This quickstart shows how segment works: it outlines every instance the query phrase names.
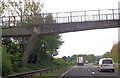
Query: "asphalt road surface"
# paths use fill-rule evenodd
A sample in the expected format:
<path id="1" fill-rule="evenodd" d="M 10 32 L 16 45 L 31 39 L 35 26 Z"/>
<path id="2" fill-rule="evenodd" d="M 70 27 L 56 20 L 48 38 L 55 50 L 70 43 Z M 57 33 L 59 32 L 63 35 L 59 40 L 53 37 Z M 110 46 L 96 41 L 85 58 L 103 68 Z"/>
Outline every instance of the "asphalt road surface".
<path id="1" fill-rule="evenodd" d="M 83 66 L 75 66 L 70 69 L 64 73 L 64 74 L 59 77 L 60 78 L 120 78 L 118 74 L 118 73 L 117 69 L 115 72 L 111 72 L 107 71 L 101 72 L 97 71 L 97 66 L 90 64 L 86 64 Z"/>

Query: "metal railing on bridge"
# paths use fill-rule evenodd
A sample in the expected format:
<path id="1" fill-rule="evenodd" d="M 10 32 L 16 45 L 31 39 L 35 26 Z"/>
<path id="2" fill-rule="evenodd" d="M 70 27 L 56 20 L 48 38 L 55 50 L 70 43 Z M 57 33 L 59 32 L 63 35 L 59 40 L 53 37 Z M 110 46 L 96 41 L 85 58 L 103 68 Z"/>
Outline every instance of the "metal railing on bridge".
<path id="1" fill-rule="evenodd" d="M 41 25 L 46 24 L 61 23 L 65 23 L 78 22 L 93 21 L 109 20 L 116 20 L 120 19 L 120 9 L 107 9 L 105 10 L 96 10 L 80 11 L 65 12 L 51 13 L 43 13 L 34 15 L 30 14 L 32 15 L 28 15 L 20 14 L 23 16 L 3 16 L 2 15 L 0 24 L 3 28 L 5 27 L 18 26 L 33 25 Z"/>

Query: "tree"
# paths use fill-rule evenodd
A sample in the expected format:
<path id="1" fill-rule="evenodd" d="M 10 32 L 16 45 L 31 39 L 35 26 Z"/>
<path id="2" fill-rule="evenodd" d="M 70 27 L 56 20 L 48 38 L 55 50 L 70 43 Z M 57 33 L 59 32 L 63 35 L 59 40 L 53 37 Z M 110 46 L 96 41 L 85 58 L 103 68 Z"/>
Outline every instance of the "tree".
<path id="1" fill-rule="evenodd" d="M 76 61 L 76 59 L 79 55 L 79 57 L 83 57 L 84 59 L 84 61 L 88 61 L 89 63 L 94 62 L 95 62 L 96 58 L 93 54 L 85 55 L 87 54 L 83 54 L 75 55 L 75 54 L 71 56 L 72 59 Z"/>
<path id="2" fill-rule="evenodd" d="M 12 72 L 12 62 L 11 62 L 9 54 L 8 54 L 6 49 L 4 47 L 0 47 L 2 48 L 2 73 L 3 77 L 5 75 L 11 74 Z"/>
<path id="3" fill-rule="evenodd" d="M 14 14 L 17 14 L 19 16 L 20 20 L 17 21 L 19 21 L 16 26 L 21 26 L 19 25 L 26 26 L 31 26 L 40 25 L 44 23 L 44 21 L 42 17 L 42 15 L 40 15 L 41 11 L 41 9 L 42 5 L 40 4 L 38 3 L 40 2 L 35 2 L 35 0 L 32 0 L 32 3 L 31 0 L 25 0 L 25 4 L 23 8 L 22 7 L 22 2 L 16 3 L 18 2 L 12 1 L 10 0 L 9 3 L 10 7 L 11 6 L 13 7 L 9 9 L 11 9 L 10 12 L 14 17 Z M 23 52 L 25 49 L 24 47 L 28 44 L 28 38 L 11 38 L 15 41 L 17 41 L 20 47 L 20 50 L 23 55 L 24 55 Z M 30 58 L 26 59 L 22 59 L 24 60 L 28 60 Z M 32 15 L 29 14 L 30 12 L 31 14 Z M 31 55 L 31 54 L 32 53 L 28 54 Z"/>
<path id="4" fill-rule="evenodd" d="M 119 58 L 120 54 L 119 48 L 120 46 L 120 42 L 119 42 L 115 44 L 114 44 L 111 50 L 111 54 L 110 52 L 111 56 L 115 62 L 119 62 L 120 56 Z"/>
<path id="5" fill-rule="evenodd" d="M 8 6 L 6 3 L 0 1 L 0 18 L 1 16 L 4 12 Z"/>
<path id="6" fill-rule="evenodd" d="M 43 8 L 43 3 L 41 3 L 41 0 L 38 2 L 37 2 L 34 0 L 30 1 L 32 0 L 25 0 L 24 11 L 24 16 L 25 14 L 24 19 L 25 21 L 26 19 L 26 21 L 22 23 L 26 26 L 27 24 L 27 26 L 40 25 L 44 24 L 44 20 L 42 15 L 41 14 L 42 6 Z"/>
<path id="7" fill-rule="evenodd" d="M 118 43 L 113 44 L 113 46 L 110 52 L 106 52 L 103 56 L 104 57 L 108 57 L 113 58 L 114 61 L 118 63 L 120 63 L 120 49 L 119 51 L 120 47 L 120 41 L 116 42 Z"/>
<path id="8" fill-rule="evenodd" d="M 2 44 L 6 49 L 6 51 L 9 56 L 10 60 L 12 64 L 12 67 L 14 68 L 12 68 L 15 72 L 17 69 L 17 67 L 20 67 L 20 63 L 22 54 L 20 51 L 20 48 L 18 43 L 14 41 L 14 42 L 10 39 L 12 38 L 3 38 L 2 43 Z M 4 56 L 3 57 L 4 59 Z"/>
<path id="9" fill-rule="evenodd" d="M 111 57 L 111 53 L 109 52 L 104 52 L 106 53 L 102 56 L 105 58 Z"/>
<path id="10" fill-rule="evenodd" d="M 65 56 L 64 56 L 62 58 L 65 62 L 67 57 Z"/>
<path id="11" fill-rule="evenodd" d="M 78 60 L 76 59 L 77 55 L 76 56 L 75 54 L 71 56 L 71 60 L 74 61 Z"/>
<path id="12" fill-rule="evenodd" d="M 4 4 L 2 2 L 0 5 L 0 17 L 3 12 L 4 8 L 3 9 Z"/>
<path id="13" fill-rule="evenodd" d="M 49 53 L 49 55 L 52 59 L 52 52 L 57 50 L 62 44 L 63 42 L 60 37 L 62 37 L 56 34 L 54 35 L 49 36 L 45 36 L 38 38 L 38 39 L 36 43 L 36 45 L 34 51 L 34 55 L 37 56 L 37 60 L 35 61 L 40 62 L 46 59 L 48 57 L 46 57 Z"/>
<path id="14" fill-rule="evenodd" d="M 91 63 L 95 62 L 95 58 L 96 59 L 94 55 L 93 54 L 89 54 L 91 55 L 88 55 L 88 61 Z"/>
<path id="15" fill-rule="evenodd" d="M 16 41 L 17 45 L 15 44 L 18 48 L 19 46 L 19 50 L 17 52 L 25 56 L 26 57 L 27 57 L 27 54 L 29 54 L 28 58 L 24 58 L 23 57 L 22 62 L 23 60 L 27 60 L 26 64 L 29 60 L 30 63 L 31 61 L 34 62 L 32 61 L 36 62 L 33 60 L 37 58 L 38 61 L 42 61 L 38 59 L 44 59 L 45 56 L 50 55 L 51 59 L 53 57 L 51 56 L 53 51 L 57 50 L 63 42 L 60 35 L 57 34 L 53 35 L 45 36 L 43 37 L 44 36 L 37 37 L 36 44 L 34 47 L 35 47 L 33 51 L 30 54 L 29 52 L 26 54 L 25 54 L 22 52 L 26 49 L 24 48 L 28 43 L 28 38 L 12 38 L 12 44 L 13 46 Z M 52 24 L 53 22 L 53 16 L 50 14 L 43 14 L 42 15 L 41 10 L 43 6 L 44 5 L 39 2 L 35 2 L 35 0 L 25 0 L 25 4 L 24 5 L 23 10 L 21 10 L 19 3 L 13 2 L 15 1 L 9 2 L 10 6 L 12 6 L 13 10 L 13 12 L 14 12 L 18 15 L 21 20 L 17 20 L 19 21 L 16 26 L 17 26 L 21 25 L 21 22 L 23 27 L 24 26 L 33 26 L 47 24 Z M 6 46 L 8 47 L 6 48 L 12 48 L 10 47 Z M 7 41 L 9 41 L 8 39 Z M 15 51 L 14 49 L 13 51 Z M 18 6 L 15 6 L 16 5 Z"/>
<path id="16" fill-rule="evenodd" d="M 30 2 L 29 1 L 25 3 L 24 10 L 24 14 L 27 15 L 23 18 L 27 21 L 21 23 L 23 23 L 23 26 L 33 26 L 47 24 L 52 24 L 53 22 L 53 16 L 50 14 L 41 14 L 41 9 L 43 5 L 40 5 L 40 3 L 36 2 L 33 0 Z M 47 54 L 49 51 L 49 54 L 53 54 L 51 53 L 60 47 L 59 46 L 64 42 L 59 38 L 62 37 L 57 34 L 50 36 L 38 37 L 36 41 L 36 44 L 38 44 L 38 46 L 33 46 L 37 49 L 33 50 L 33 52 L 29 53 L 28 57 L 38 57 L 39 59 L 43 59 Z M 28 53 L 26 55 L 26 52 L 23 58 L 23 60 L 23 61 L 26 60 L 26 63 L 29 58 L 24 58 L 24 57 L 26 57 Z M 34 54 L 36 53 L 32 53 L 35 51 L 35 52 L 39 52 L 38 53 Z M 40 54 L 44 56 L 37 56 L 39 55 L 40 55 Z M 35 54 L 39 54 L 37 55 Z M 30 63 L 30 60 L 29 61 Z"/>

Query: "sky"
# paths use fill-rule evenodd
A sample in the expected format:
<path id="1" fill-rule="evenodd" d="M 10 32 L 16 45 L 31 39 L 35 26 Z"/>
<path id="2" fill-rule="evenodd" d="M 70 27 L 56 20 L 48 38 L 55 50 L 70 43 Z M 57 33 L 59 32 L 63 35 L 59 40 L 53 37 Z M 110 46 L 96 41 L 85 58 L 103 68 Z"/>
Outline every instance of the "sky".
<path id="1" fill-rule="evenodd" d="M 59 12 L 74 11 L 89 10 L 101 9 L 105 9 L 118 8 L 118 3 L 120 0 L 43 0 L 44 2 L 44 6 L 43 11 L 48 12 Z"/>
<path id="2" fill-rule="evenodd" d="M 118 40 L 118 29 L 116 28 L 112 28 L 110 29 L 102 29 L 92 30 L 82 31 L 72 32 L 60 34 L 63 41 L 64 41 L 63 45 L 58 49 L 59 55 L 55 56 L 56 57 L 70 56 L 76 54 L 87 54 L 102 55 L 106 52 L 110 51 L 112 48 L 113 44 L 117 42 Z M 107 9 L 117 9 L 118 7 L 118 3 L 120 0 L 42 0 L 42 1 L 44 4 L 42 11 L 43 12 L 48 12 L 46 13 L 53 12 L 64 12 L 77 11 L 90 10 Z"/>
<path id="3" fill-rule="evenodd" d="M 118 40 L 118 30 L 117 28 L 114 28 L 110 29 L 102 29 L 92 30 L 82 31 L 66 33 L 61 34 L 59 34 L 63 36 L 61 37 L 64 42 L 62 46 L 58 49 L 59 53 L 60 54 L 55 57 L 57 57 L 70 56 L 74 54 L 87 54 L 102 55 L 106 52 L 110 51 L 112 48 L 113 44 L 117 42 Z M 118 3 L 120 0 L 44 0 L 44 6 L 42 11 L 45 12 L 63 12 L 74 11 L 89 10 L 106 9 L 114 9 L 118 8 Z"/>

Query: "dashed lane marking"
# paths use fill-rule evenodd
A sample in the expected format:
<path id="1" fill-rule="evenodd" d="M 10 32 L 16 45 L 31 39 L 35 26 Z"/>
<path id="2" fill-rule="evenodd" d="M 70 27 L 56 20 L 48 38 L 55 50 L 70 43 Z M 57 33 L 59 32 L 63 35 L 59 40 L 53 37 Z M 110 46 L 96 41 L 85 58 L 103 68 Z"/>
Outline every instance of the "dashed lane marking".
<path id="1" fill-rule="evenodd" d="M 66 74 L 71 70 L 74 68 L 75 68 L 75 66 L 73 67 L 60 76 L 57 78 L 60 78 L 64 76 Z"/>

